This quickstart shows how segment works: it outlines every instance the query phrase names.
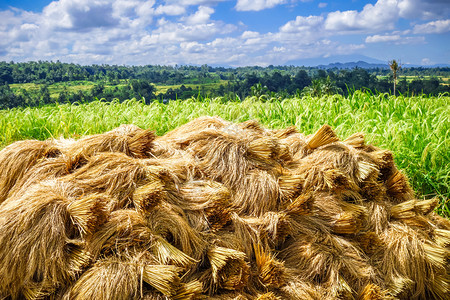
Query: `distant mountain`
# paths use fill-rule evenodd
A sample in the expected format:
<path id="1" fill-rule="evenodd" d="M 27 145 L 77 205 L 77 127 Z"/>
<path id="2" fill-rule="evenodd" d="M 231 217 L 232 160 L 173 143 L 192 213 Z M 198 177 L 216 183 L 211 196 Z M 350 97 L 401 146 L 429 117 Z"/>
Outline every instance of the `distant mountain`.
<path id="1" fill-rule="evenodd" d="M 331 69 L 335 68 L 340 69 L 352 69 L 356 67 L 366 69 L 376 68 L 389 69 L 388 61 L 384 61 L 372 58 L 367 56 L 361 55 L 339 55 L 335 56 L 321 57 L 315 58 L 303 59 L 299 59 L 286 62 L 285 65 L 293 65 L 300 66 L 315 67 L 323 69 Z M 425 68 L 435 68 L 439 67 L 442 68 L 446 67 L 450 67 L 450 64 L 421 65 L 413 64 L 402 64 L 403 69 L 404 68 L 420 67 Z"/>
<path id="2" fill-rule="evenodd" d="M 363 62 L 366 64 L 371 64 L 382 65 L 387 67 L 387 61 L 383 61 L 362 55 L 336 55 L 338 56 L 321 57 L 317 58 L 301 59 L 293 60 L 286 63 L 285 65 L 307 66 L 312 67 L 323 66 L 327 66 L 328 69 L 328 65 L 341 64 L 345 65 L 347 63 L 357 64 L 354 62 Z M 354 68 L 355 66 L 351 67 L 345 67 L 348 68 Z"/>
<path id="3" fill-rule="evenodd" d="M 368 63 L 364 61 L 357 61 L 357 62 L 337 63 L 333 63 L 326 65 L 319 65 L 316 67 L 323 69 L 331 69 L 335 68 L 340 69 L 350 69 L 359 68 L 368 69 L 377 68 L 388 69 L 389 67 L 390 66 L 386 63 L 384 64 L 380 64 Z"/>

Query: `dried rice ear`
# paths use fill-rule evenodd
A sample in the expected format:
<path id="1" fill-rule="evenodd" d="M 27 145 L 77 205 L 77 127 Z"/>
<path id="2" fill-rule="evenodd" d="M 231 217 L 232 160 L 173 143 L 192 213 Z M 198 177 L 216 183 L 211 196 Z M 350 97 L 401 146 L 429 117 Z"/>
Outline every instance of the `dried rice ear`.
<path id="1" fill-rule="evenodd" d="M 369 282 L 359 294 L 357 299 L 360 300 L 392 300 L 397 299 L 397 298 L 390 296 L 388 291 L 383 289 L 379 286 Z"/>
<path id="2" fill-rule="evenodd" d="M 390 175 L 391 176 L 396 170 L 393 154 L 391 151 L 387 150 L 376 149 L 378 150 L 371 152 L 366 153 L 372 158 L 376 165 L 379 171 L 379 176 L 382 181 L 386 181 Z"/>
<path id="3" fill-rule="evenodd" d="M 277 296 L 272 292 L 266 292 L 268 293 L 261 294 L 257 296 L 256 300 L 281 300 L 282 298 Z"/>
<path id="4" fill-rule="evenodd" d="M 191 135 L 181 142 L 187 144 L 190 150 L 199 160 L 198 166 L 205 176 L 213 180 L 218 181 L 224 184 L 228 187 L 233 187 L 241 181 L 243 176 L 249 169 L 251 165 L 245 154 L 248 149 L 246 140 L 240 139 L 233 135 L 227 134 L 218 130 L 212 129 L 208 129 Z"/>
<path id="5" fill-rule="evenodd" d="M 325 190 L 329 190 L 338 192 L 342 192 L 346 190 L 353 190 L 358 191 L 359 187 L 357 183 L 362 179 L 361 174 L 362 164 L 358 152 L 352 151 L 349 147 L 342 143 L 334 143 L 322 147 L 316 150 L 302 159 L 298 160 L 296 169 L 291 171 L 295 174 L 302 175 L 304 179 L 303 189 L 312 191 Z"/>
<path id="6" fill-rule="evenodd" d="M 313 281 L 327 289 L 330 297 L 336 297 L 340 295 L 352 295 L 354 289 L 357 289 L 374 280 L 375 270 L 368 263 L 365 256 L 360 250 L 345 239 L 337 236 L 325 233 L 315 232 L 313 236 L 305 235 L 298 235 L 293 242 L 280 251 L 278 257 L 284 260 L 285 266 L 289 268 L 299 280 L 308 281 Z"/>
<path id="7" fill-rule="evenodd" d="M 315 199 L 314 195 L 312 193 L 308 193 L 306 194 L 302 194 L 297 197 L 294 201 L 289 204 L 283 212 L 287 214 L 285 215 L 292 216 L 297 216 L 308 215 L 312 212 Z"/>
<path id="8" fill-rule="evenodd" d="M 245 131 L 245 134 L 251 134 L 255 135 L 262 136 L 268 135 L 271 132 L 262 127 L 260 123 L 256 120 L 249 120 L 241 123 L 235 124 L 244 131 Z"/>
<path id="9" fill-rule="evenodd" d="M 188 214 L 189 211 L 195 211 L 199 212 L 201 218 L 206 221 L 206 226 L 200 226 L 205 230 L 210 230 L 214 232 L 222 228 L 231 222 L 230 210 L 231 202 L 229 189 L 221 183 L 207 180 L 194 180 L 186 183 L 180 187 L 179 193 L 184 201 L 179 203 L 179 206 Z"/>
<path id="10" fill-rule="evenodd" d="M 289 126 L 289 127 L 281 129 L 277 129 L 271 130 L 271 134 L 276 138 L 280 139 L 284 139 L 299 133 L 296 127 L 294 126 Z"/>
<path id="11" fill-rule="evenodd" d="M 180 287 L 177 291 L 176 294 L 171 297 L 171 299 L 178 300 L 189 300 L 200 299 L 204 297 L 202 295 L 203 291 L 203 287 L 202 283 L 196 280 L 186 283 L 182 283 Z"/>
<path id="12" fill-rule="evenodd" d="M 279 187 L 281 202 L 290 202 L 299 197 L 301 193 L 304 182 L 304 177 L 300 175 L 290 174 L 280 176 L 277 178 Z"/>
<path id="13" fill-rule="evenodd" d="M 391 207 L 391 217 L 401 221 L 406 224 L 410 226 L 414 226 L 422 228 L 429 228 L 434 227 L 429 219 L 424 217 L 424 215 L 429 214 L 437 206 L 439 202 L 437 198 L 433 199 L 419 201 L 414 199 L 400 203 Z"/>
<path id="14" fill-rule="evenodd" d="M 367 211 L 364 206 L 354 204 L 341 200 L 337 197 L 335 195 L 323 193 L 324 194 L 316 194 L 313 209 L 313 214 L 319 217 L 327 222 L 334 233 L 341 234 L 353 234 L 357 233 L 362 229 L 366 222 Z"/>
<path id="15" fill-rule="evenodd" d="M 326 299 L 326 293 L 324 289 L 318 284 L 314 285 L 308 282 L 302 281 L 298 279 L 294 279 L 286 284 L 286 285 L 279 290 L 281 294 L 283 299 L 289 299 L 296 300 L 294 299 L 315 300 L 319 300 Z"/>
<path id="16" fill-rule="evenodd" d="M 202 116 L 204 117 L 199 117 L 167 133 L 157 140 L 162 140 L 166 142 L 172 143 L 174 142 L 178 143 L 179 140 L 184 139 L 189 136 L 193 134 L 197 134 L 199 131 L 203 131 L 209 129 L 220 129 L 231 124 L 232 123 L 228 122 L 217 116 L 213 117 L 207 116 Z"/>
<path id="17" fill-rule="evenodd" d="M 139 187 L 133 192 L 132 196 L 132 200 L 136 208 L 141 212 L 145 213 L 151 211 L 155 207 L 161 203 L 167 201 L 167 194 L 165 190 L 165 186 L 163 182 L 159 179 L 155 179 L 146 184 Z"/>
<path id="18" fill-rule="evenodd" d="M 305 149 L 309 150 L 313 150 L 322 146 L 338 141 L 339 139 L 333 130 L 329 125 L 325 124 L 317 131 L 317 132 L 312 135 L 308 136 L 307 142 L 305 148 Z"/>
<path id="19" fill-rule="evenodd" d="M 19 141 L 9 145 L 0 151 L 0 204 L 7 198 L 9 192 L 14 186 L 18 182 L 25 176 L 30 169 L 42 159 L 45 158 L 58 157 L 61 153 L 59 149 L 58 149 L 53 140 L 40 141 L 34 140 L 26 140 L 22 141 Z"/>
<path id="20" fill-rule="evenodd" d="M 450 248 L 450 230 L 440 229 L 437 228 L 433 230 L 432 235 L 433 239 L 439 246 L 443 247 Z"/>
<path id="21" fill-rule="evenodd" d="M 256 169 L 247 173 L 241 182 L 237 187 L 232 198 L 233 207 L 238 213 L 256 217 L 260 216 L 269 211 L 274 211 L 278 210 L 279 206 L 280 188 L 276 178 L 271 174 L 263 170 Z"/>
<path id="22" fill-rule="evenodd" d="M 9 197 L 13 197 L 18 194 L 22 192 L 29 187 L 40 182 L 59 178 L 66 175 L 70 173 L 72 169 L 70 158 L 63 154 L 56 157 L 46 158 L 41 159 L 33 166 L 29 169 L 25 176 L 18 180 L 11 190 L 9 192 Z"/>
<path id="23" fill-rule="evenodd" d="M 34 283 L 30 283 L 23 287 L 22 293 L 18 299 L 25 299 L 29 300 L 42 299 L 53 299 L 57 298 L 55 294 L 57 289 L 58 288 L 54 286 L 50 283 L 42 283 L 38 284 Z"/>
<path id="24" fill-rule="evenodd" d="M 250 268 L 246 261 L 246 255 L 242 252 L 227 248 L 213 246 L 207 250 L 207 256 L 211 269 L 201 275 L 200 281 L 206 283 L 205 291 L 211 294 L 215 293 L 217 289 L 234 290 L 241 290 L 246 286 L 248 281 Z"/>
<path id="25" fill-rule="evenodd" d="M 247 257 L 253 257 L 253 244 L 259 242 L 259 232 L 258 228 L 261 224 L 260 218 L 250 217 L 240 217 L 236 212 L 232 212 L 231 215 L 232 222 L 231 225 L 231 229 L 229 233 L 218 232 L 218 241 L 214 241 L 214 244 L 218 245 L 223 247 L 232 248 L 245 253 Z"/>
<path id="26" fill-rule="evenodd" d="M 130 249 L 149 249 L 156 238 L 155 236 L 146 225 L 146 221 L 144 217 L 134 210 L 129 209 L 127 210 L 121 210 L 113 211 L 104 225 L 88 239 L 88 246 L 91 253 L 96 257 L 97 257 L 101 254 L 109 255 L 113 253 L 126 253 Z"/>
<path id="27" fill-rule="evenodd" d="M 261 137 L 253 140 L 249 142 L 248 147 L 246 154 L 247 159 L 249 160 L 252 166 L 260 168 L 260 169 L 269 170 L 273 168 L 278 165 L 277 159 L 278 161 L 280 158 L 280 154 L 285 158 L 286 152 L 280 153 L 280 146 L 276 140 L 276 139 L 269 137 Z M 283 150 L 286 151 L 285 147 Z"/>
<path id="28" fill-rule="evenodd" d="M 351 147 L 359 149 L 365 146 L 365 137 L 364 133 L 360 132 L 356 132 L 358 133 L 355 133 L 350 136 L 343 141 L 346 145 L 353 146 Z"/>
<path id="29" fill-rule="evenodd" d="M 237 291 L 239 292 L 233 291 L 235 292 L 222 292 L 219 294 L 212 295 L 208 295 L 207 299 L 214 300 L 250 300 L 254 299 L 254 295 L 250 295 L 242 291 Z"/>
<path id="30" fill-rule="evenodd" d="M 101 198 L 90 197 L 79 198 L 80 193 L 68 185 L 53 181 L 40 183 L 31 187 L 20 197 L 7 199 L 2 205 L 0 209 L 0 256 L 3 262 L 0 266 L 0 290 L 14 298 L 18 298 L 23 293 L 32 293 L 32 291 L 39 291 L 39 293 L 52 292 L 56 287 L 63 286 L 73 281 L 76 277 L 91 260 L 91 256 L 85 249 L 84 242 L 82 236 L 95 230 L 101 223 L 103 211 L 101 207 Z"/>
<path id="31" fill-rule="evenodd" d="M 169 204 L 162 203 L 147 214 L 146 219 L 147 225 L 154 234 L 162 237 L 174 246 L 189 256 L 197 260 L 202 256 L 206 248 L 206 243 L 201 234 L 193 229 L 189 224 L 182 210 Z"/>
<path id="32" fill-rule="evenodd" d="M 276 259 L 274 255 L 267 251 L 259 244 L 255 244 L 254 247 L 255 260 L 258 271 L 258 277 L 263 286 L 267 288 L 274 288 L 278 289 L 284 286 L 288 280 L 289 276 L 287 269 L 284 267 L 284 263 Z"/>
<path id="33" fill-rule="evenodd" d="M 367 201 L 362 204 L 367 210 L 367 221 L 366 225 L 364 229 L 368 231 L 372 231 L 377 234 L 381 234 L 384 230 L 388 228 L 389 224 L 390 216 L 390 211 L 391 203 L 384 201 Z"/>
<path id="34" fill-rule="evenodd" d="M 379 235 L 372 231 L 368 231 L 370 232 L 366 232 L 358 234 L 355 238 L 358 244 L 358 245 L 364 253 L 370 256 L 372 256 L 379 253 L 383 250 L 383 242 L 380 238 Z"/>
<path id="35" fill-rule="evenodd" d="M 292 229 L 290 219 L 286 213 L 282 212 L 268 212 L 254 223 L 257 227 L 259 235 L 259 240 L 269 243 L 272 247 L 277 247 L 284 242 L 287 237 L 292 234 Z"/>
<path id="36" fill-rule="evenodd" d="M 446 270 L 446 250 L 431 241 L 426 241 L 420 233 L 407 226 L 395 223 L 391 223 L 390 228 L 383 233 L 381 237 L 386 246 L 380 261 L 379 269 L 382 274 L 386 274 L 386 283 L 389 288 L 392 295 L 396 296 L 400 293 L 405 298 L 413 297 L 422 298 L 433 297 L 437 299 L 445 299 L 448 294 L 450 286 L 448 280 L 448 274 Z M 408 285 L 402 284 L 406 280 L 414 284 Z M 397 281 L 398 278 L 404 278 L 405 280 Z"/>
<path id="37" fill-rule="evenodd" d="M 441 229 L 450 230 L 450 220 L 439 215 L 435 212 L 431 212 L 429 215 L 430 220 L 434 223 L 437 228 Z"/>
<path id="38" fill-rule="evenodd" d="M 386 189 L 385 184 L 375 179 L 369 177 L 361 183 L 360 184 L 360 193 L 362 197 L 365 201 L 367 203 L 372 203 L 370 202 L 378 203 L 383 202 L 386 196 Z"/>
<path id="39" fill-rule="evenodd" d="M 167 158 L 159 157 L 150 159 L 140 160 L 144 165 L 155 168 L 161 168 L 161 170 L 166 170 L 166 177 L 162 178 L 166 182 L 172 182 L 172 181 L 178 185 L 190 180 L 201 177 L 202 175 L 197 165 L 198 162 L 194 159 L 192 155 L 185 151 L 182 151 L 182 153 Z"/>
<path id="40" fill-rule="evenodd" d="M 166 175 L 167 171 L 159 167 L 146 166 L 141 160 L 134 159 L 121 153 L 101 153 L 91 158 L 87 164 L 73 173 L 62 178 L 63 181 L 71 183 L 89 193 L 104 193 L 110 196 L 113 200 L 108 205 L 110 210 L 126 208 L 130 204 L 133 193 L 138 186 L 160 178 Z"/>
<path id="41" fill-rule="evenodd" d="M 67 295 L 69 299 L 133 299 L 143 295 L 144 290 L 153 289 L 166 296 L 171 296 L 176 295 L 181 285 L 180 279 L 178 275 L 180 269 L 174 266 L 166 265 L 155 265 L 153 261 L 145 254 L 131 257 L 127 256 L 110 256 L 99 260 L 78 279 L 76 283 L 72 286 Z"/>
<path id="42" fill-rule="evenodd" d="M 334 221 L 332 229 L 334 233 L 341 234 L 356 234 L 361 230 L 365 220 L 366 212 L 363 207 L 359 207 L 354 210 L 348 210 L 336 216 Z"/>
<path id="43" fill-rule="evenodd" d="M 155 138 L 154 132 L 142 129 L 134 125 L 121 125 L 121 126 L 103 134 L 98 134 L 85 137 L 67 145 L 62 151 L 68 155 L 71 155 L 76 160 L 85 160 L 92 156 L 102 152 L 119 152 L 135 158 L 147 158 L 152 147 L 152 143 Z"/>
<path id="44" fill-rule="evenodd" d="M 345 173 L 337 169 L 330 169 L 320 173 L 322 174 L 323 182 L 320 186 L 320 190 L 327 190 L 335 192 L 337 194 L 350 190 L 359 191 L 358 185 L 354 182 L 352 178 Z"/>
<path id="45" fill-rule="evenodd" d="M 291 158 L 301 159 L 307 154 L 308 150 L 307 152 L 305 148 L 307 142 L 307 138 L 301 133 L 293 133 L 288 136 L 284 138 L 279 138 L 278 141 L 280 145 L 287 146 L 289 150 Z"/>
<path id="46" fill-rule="evenodd" d="M 412 189 L 409 184 L 407 177 L 400 171 L 396 169 L 391 176 L 389 176 L 385 183 L 386 185 L 387 194 L 393 198 L 397 202 L 402 201 L 406 201 L 410 200 L 414 197 L 414 193 Z"/>

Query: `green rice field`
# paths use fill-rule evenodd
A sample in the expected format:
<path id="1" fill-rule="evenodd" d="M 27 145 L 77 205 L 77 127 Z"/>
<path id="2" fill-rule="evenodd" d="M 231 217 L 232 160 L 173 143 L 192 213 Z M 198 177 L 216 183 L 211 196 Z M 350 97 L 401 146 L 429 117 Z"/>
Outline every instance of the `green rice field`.
<path id="1" fill-rule="evenodd" d="M 379 147 L 393 151 L 396 163 L 408 176 L 419 198 L 439 197 L 441 204 L 438 212 L 442 215 L 450 217 L 450 98 L 447 94 L 436 97 L 421 96 L 409 97 L 400 96 L 396 97 L 385 94 L 374 95 L 357 91 L 348 97 L 337 95 L 319 98 L 307 97 L 262 102 L 253 97 L 240 102 L 225 102 L 221 98 L 197 100 L 172 101 L 167 104 L 156 102 L 148 105 L 136 100 L 130 100 L 120 103 L 116 102 L 110 103 L 98 101 L 85 104 L 59 105 L 51 105 L 38 108 L 18 108 L 10 110 L 0 110 L 0 148 L 21 139 L 76 138 L 85 135 L 104 132 L 126 123 L 131 123 L 143 128 L 149 128 L 161 135 L 197 117 L 207 115 L 216 115 L 230 121 L 239 122 L 255 119 L 270 128 L 282 128 L 293 125 L 304 134 L 314 133 L 322 124 L 328 124 L 333 127 L 340 138 L 343 139 L 358 131 L 366 134 L 366 141 Z"/>

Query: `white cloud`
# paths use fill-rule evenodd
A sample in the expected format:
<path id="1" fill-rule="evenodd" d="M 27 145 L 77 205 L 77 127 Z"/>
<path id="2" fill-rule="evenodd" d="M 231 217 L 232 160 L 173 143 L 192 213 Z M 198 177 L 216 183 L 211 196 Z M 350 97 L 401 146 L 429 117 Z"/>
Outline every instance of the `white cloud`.
<path id="1" fill-rule="evenodd" d="M 188 6 L 201 5 L 209 6 L 220 3 L 221 2 L 228 1 L 226 0 L 167 0 L 164 2 L 169 3 L 174 3 L 178 5 L 184 6 Z"/>
<path id="2" fill-rule="evenodd" d="M 184 6 L 178 5 L 159 5 L 155 11 L 156 14 L 164 14 L 172 16 L 185 14 L 184 13 L 186 12 L 186 8 Z"/>
<path id="3" fill-rule="evenodd" d="M 206 23 L 210 21 L 210 15 L 214 13 L 214 9 L 204 6 L 200 6 L 197 11 L 192 15 L 188 16 L 186 19 L 186 23 L 191 25 L 196 24 L 202 24 Z"/>
<path id="4" fill-rule="evenodd" d="M 376 31 L 380 30 L 393 29 L 394 25 L 398 18 L 397 0 L 379 0 L 375 5 L 369 4 L 365 5 L 361 13 L 355 10 L 343 11 L 344 12 L 338 11 L 329 13 L 325 22 L 325 28 L 328 30 L 345 32 L 350 31 Z"/>
<path id="5" fill-rule="evenodd" d="M 368 43 L 392 43 L 397 45 L 412 44 L 418 44 L 423 43 L 425 42 L 425 38 L 421 36 L 403 36 L 399 34 L 392 34 L 390 35 L 375 35 L 366 37 L 365 42 Z"/>
<path id="6" fill-rule="evenodd" d="M 82 0 L 61 0 L 52 2 L 44 9 L 43 14 L 44 19 L 47 25 L 57 29 L 80 30 L 87 30 L 100 27 L 111 27 L 115 26 L 119 23 L 119 19 L 113 15 L 113 6 L 111 1 L 97 0 L 98 1 Z"/>
<path id="7" fill-rule="evenodd" d="M 271 8 L 281 4 L 283 4 L 287 2 L 286 0 L 237 0 L 236 9 L 238 11 L 259 11 L 265 9 Z"/>
<path id="8" fill-rule="evenodd" d="M 366 37 L 365 42 L 368 43 L 373 43 L 388 42 L 392 42 L 397 41 L 401 39 L 401 36 L 397 34 L 395 35 L 375 35 Z"/>
<path id="9" fill-rule="evenodd" d="M 446 19 L 448 20 L 439 20 L 430 22 L 425 24 L 415 25 L 413 29 L 413 32 L 417 34 L 440 34 L 445 33 L 450 31 L 450 19 Z"/>
<path id="10" fill-rule="evenodd" d="M 323 8 L 327 7 L 328 3 L 320 2 L 318 5 L 319 8 Z"/>
<path id="11" fill-rule="evenodd" d="M 294 21 L 290 21 L 288 22 L 280 28 L 281 33 L 282 32 L 288 33 L 299 32 L 305 32 L 311 31 L 315 29 L 317 30 L 320 27 L 322 27 L 324 19 L 320 16 L 309 16 L 307 17 L 297 16 L 295 20 Z"/>
<path id="12" fill-rule="evenodd" d="M 434 63 L 428 58 L 423 58 L 421 61 L 421 65 L 431 65 Z"/>

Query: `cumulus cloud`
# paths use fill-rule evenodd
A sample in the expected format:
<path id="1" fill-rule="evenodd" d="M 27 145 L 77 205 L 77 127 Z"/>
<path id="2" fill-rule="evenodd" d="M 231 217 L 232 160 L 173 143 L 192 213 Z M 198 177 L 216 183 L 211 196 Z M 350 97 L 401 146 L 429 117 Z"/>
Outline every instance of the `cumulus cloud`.
<path id="1" fill-rule="evenodd" d="M 393 29 L 398 17 L 397 0 L 379 0 L 375 5 L 369 4 L 365 5 L 361 13 L 355 10 L 343 11 L 344 12 L 338 11 L 329 13 L 325 22 L 325 27 L 327 30 L 340 31 L 373 31 L 389 29 Z"/>
<path id="2" fill-rule="evenodd" d="M 309 16 L 307 17 L 297 16 L 295 20 L 294 21 L 290 21 L 288 22 L 280 28 L 281 33 L 282 32 L 290 33 L 297 32 L 305 32 L 317 30 L 322 26 L 324 20 L 323 17 L 319 16 Z"/>
<path id="3" fill-rule="evenodd" d="M 440 34 L 445 33 L 450 31 L 450 19 L 445 19 L 447 20 L 439 20 L 430 22 L 425 24 L 415 25 L 413 29 L 413 32 L 417 34 Z"/>
<path id="4" fill-rule="evenodd" d="M 210 21 L 210 15 L 214 13 L 214 9 L 210 8 L 211 7 L 200 6 L 197 11 L 192 15 L 191 15 L 186 18 L 186 23 L 189 24 L 202 24 L 206 23 Z"/>
<path id="5" fill-rule="evenodd" d="M 181 15 L 185 13 L 186 12 L 186 8 L 184 6 L 178 5 L 160 5 L 156 8 L 155 13 L 159 15 L 162 14 L 164 14 L 172 16 Z"/>
<path id="6" fill-rule="evenodd" d="M 375 43 L 386 42 L 390 42 L 399 41 L 401 38 L 401 36 L 397 34 L 393 35 L 375 35 L 366 37 L 365 42 L 368 43 Z"/>
<path id="7" fill-rule="evenodd" d="M 431 65 L 434 63 L 428 58 L 423 58 L 421 61 L 421 65 Z"/>
<path id="8" fill-rule="evenodd" d="M 399 34 L 392 34 L 390 35 L 374 35 L 366 37 L 365 42 L 368 43 L 391 43 L 399 45 L 404 44 L 417 44 L 424 43 L 426 39 L 422 36 L 403 36 Z"/>
<path id="9" fill-rule="evenodd" d="M 287 2 L 286 0 L 237 0 L 236 9 L 236 10 L 241 11 L 259 11 L 265 9 L 271 8 L 278 5 L 283 4 Z"/>
<path id="10" fill-rule="evenodd" d="M 48 26 L 54 27 L 58 29 L 81 30 L 87 30 L 100 27 L 112 27 L 118 25 L 119 19 L 113 16 L 113 6 L 111 1 L 100 1 L 80 0 L 76 1 L 70 0 L 61 0 L 52 2 L 44 9 L 43 14 L 44 19 Z"/>

